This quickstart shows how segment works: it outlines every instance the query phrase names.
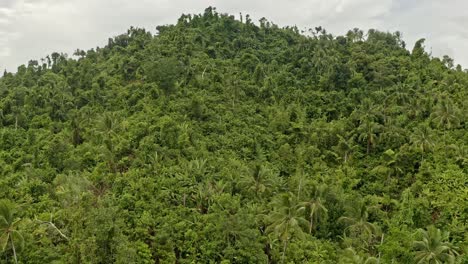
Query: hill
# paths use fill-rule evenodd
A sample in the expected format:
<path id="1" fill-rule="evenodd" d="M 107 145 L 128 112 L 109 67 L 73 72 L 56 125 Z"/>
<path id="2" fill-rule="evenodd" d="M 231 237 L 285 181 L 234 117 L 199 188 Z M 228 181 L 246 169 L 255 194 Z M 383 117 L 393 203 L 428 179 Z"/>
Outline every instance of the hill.
<path id="1" fill-rule="evenodd" d="M 418 41 L 410 53 L 398 32 L 350 30 L 345 36 L 334 36 L 319 27 L 305 34 L 294 27 L 281 28 L 263 18 L 257 25 L 247 16 L 239 20 L 208 7 L 202 15 L 182 15 L 175 25 L 158 26 L 156 36 L 140 28 L 130 28 L 127 33 L 110 39 L 107 46 L 86 51 L 77 50 L 72 58 L 60 53 L 20 66 L 16 74 L 6 72 L 0 80 L 0 199 L 0 255 L 4 263 L 67 263 L 417 263 L 436 263 L 431 261 L 467 263 L 468 219 L 468 119 L 468 75 L 448 57 L 434 58 L 424 50 L 424 40 Z"/>

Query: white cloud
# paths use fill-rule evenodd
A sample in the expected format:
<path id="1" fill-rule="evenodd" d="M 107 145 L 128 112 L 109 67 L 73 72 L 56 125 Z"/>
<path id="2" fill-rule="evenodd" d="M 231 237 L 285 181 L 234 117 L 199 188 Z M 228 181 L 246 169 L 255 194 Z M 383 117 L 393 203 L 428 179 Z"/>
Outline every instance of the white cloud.
<path id="1" fill-rule="evenodd" d="M 468 67 L 468 52 L 463 45 L 468 42 L 468 2 L 461 0 L 414 0 L 410 1 L 400 0 L 291 0 L 287 1 L 247 0 L 208 0 L 204 1 L 184 0 L 0 0 L 0 70 L 6 68 L 11 71 L 15 71 L 18 65 L 25 63 L 30 59 L 39 59 L 54 51 L 72 53 L 76 48 L 85 49 L 104 45 L 108 38 L 124 32 L 131 26 L 144 27 L 152 31 L 157 25 L 172 23 L 183 13 L 200 13 L 208 6 L 216 6 L 219 12 L 228 13 L 238 16 L 240 12 L 251 15 L 254 20 L 263 17 L 281 26 L 296 25 L 301 28 L 311 28 L 321 25 L 334 34 L 342 34 L 355 27 L 364 29 L 375 28 L 386 31 L 401 30 L 410 49 L 415 40 L 423 37 L 427 39 L 427 46 L 437 56 L 447 54 L 455 58 L 456 62 Z"/>

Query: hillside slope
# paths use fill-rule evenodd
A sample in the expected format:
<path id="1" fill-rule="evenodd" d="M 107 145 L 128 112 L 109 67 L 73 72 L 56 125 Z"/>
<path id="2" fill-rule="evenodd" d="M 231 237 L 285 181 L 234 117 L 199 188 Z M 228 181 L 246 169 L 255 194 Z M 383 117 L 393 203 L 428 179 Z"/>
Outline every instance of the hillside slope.
<path id="1" fill-rule="evenodd" d="M 344 36 L 332 36 L 319 27 L 304 36 L 295 28 L 281 28 L 263 18 L 257 27 L 247 16 L 240 21 L 209 8 L 201 15 L 183 15 L 175 25 L 159 26 L 155 37 L 142 29 L 132 28 L 125 34 L 110 39 L 107 46 L 86 51 L 77 50 L 73 59 L 57 52 L 40 62 L 34 61 L 19 67 L 17 74 L 5 73 L 0 80 L 0 200 L 0 250 L 1 263 L 28 263 L 362 263 L 373 260 L 382 263 L 429 263 L 429 257 L 468 264 L 466 253 L 468 237 L 468 74 L 447 57 L 435 59 L 426 53 L 421 39 L 410 53 L 398 33 L 352 30 Z"/>

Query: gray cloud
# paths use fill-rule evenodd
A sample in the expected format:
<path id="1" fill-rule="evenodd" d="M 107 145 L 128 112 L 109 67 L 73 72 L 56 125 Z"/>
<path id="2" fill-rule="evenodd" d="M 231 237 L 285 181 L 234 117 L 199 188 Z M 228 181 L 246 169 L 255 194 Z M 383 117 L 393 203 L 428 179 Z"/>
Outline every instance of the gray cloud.
<path id="1" fill-rule="evenodd" d="M 287 1 L 245 0 L 232 1 L 226 0 L 210 0 L 204 1 L 182 0 L 5 0 L 0 0 L 0 70 L 6 68 L 10 71 L 15 71 L 17 66 L 31 59 L 39 59 L 54 51 L 71 53 L 78 48 L 87 49 L 104 45 L 108 38 L 124 32 L 131 26 L 143 27 L 152 31 L 157 25 L 175 23 L 177 18 L 183 13 L 200 13 L 209 5 L 216 6 L 219 12 L 230 13 L 237 16 L 240 12 L 251 15 L 255 19 L 266 18 L 281 26 L 296 25 L 301 28 L 311 28 L 320 25 L 335 34 L 343 34 L 349 29 L 356 27 L 366 30 L 372 28 L 388 31 L 401 31 L 409 47 L 418 39 L 423 37 L 428 40 L 426 46 L 434 55 L 439 56 L 446 54 L 454 58 L 456 62 L 468 67 L 468 53 L 463 44 L 468 42 L 468 2 L 461 0 L 440 1 L 436 0 L 326 0 L 291 0 Z"/>

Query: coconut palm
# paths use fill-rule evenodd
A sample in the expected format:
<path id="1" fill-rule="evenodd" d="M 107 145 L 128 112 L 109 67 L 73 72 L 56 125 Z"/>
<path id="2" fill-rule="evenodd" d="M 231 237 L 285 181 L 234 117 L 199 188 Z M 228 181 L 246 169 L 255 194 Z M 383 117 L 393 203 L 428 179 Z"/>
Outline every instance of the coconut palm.
<path id="1" fill-rule="evenodd" d="M 440 101 L 438 105 L 436 106 L 434 111 L 431 115 L 432 120 L 437 127 L 442 128 L 449 130 L 459 125 L 460 121 L 459 114 L 459 110 L 452 100 L 447 98 Z"/>
<path id="2" fill-rule="evenodd" d="M 378 226 L 368 221 L 369 214 L 367 205 L 363 201 L 354 206 L 349 208 L 352 209 L 348 211 L 348 216 L 339 217 L 338 221 L 343 223 L 347 225 L 345 232 L 345 236 L 349 235 L 354 238 L 358 238 L 362 243 L 359 245 L 365 247 L 369 245 L 373 238 L 380 233 Z"/>
<path id="3" fill-rule="evenodd" d="M 15 207 L 11 202 L 3 199 L 0 203 L 0 248 L 2 252 L 6 251 L 9 244 L 13 253 L 15 263 L 18 263 L 17 258 L 17 247 L 22 245 L 24 241 L 23 237 L 17 229 L 18 223 L 21 220 L 15 217 Z"/>
<path id="4" fill-rule="evenodd" d="M 452 157 L 456 164 L 457 164 L 462 167 L 468 165 L 468 148 L 463 145 L 450 145 L 449 147 L 452 151 Z"/>
<path id="5" fill-rule="evenodd" d="M 456 257 L 458 253 L 455 247 L 448 241 L 449 237 L 449 233 L 440 230 L 433 226 L 429 226 L 427 230 L 419 229 L 420 234 L 422 239 L 412 242 L 415 249 L 415 263 L 422 264 L 429 264 L 454 263 Z"/>
<path id="6" fill-rule="evenodd" d="M 343 253 L 343 257 L 340 262 L 340 263 L 347 264 L 378 264 L 381 262 L 376 258 L 371 256 L 369 257 L 364 257 L 358 254 L 354 249 L 350 247 L 351 248 L 346 248 Z"/>
<path id="7" fill-rule="evenodd" d="M 457 127 L 461 123 L 459 116 L 459 110 L 452 100 L 446 98 L 441 100 L 437 106 L 436 106 L 434 111 L 431 115 L 432 120 L 436 127 L 444 129 L 443 133 L 444 147 L 447 152 L 447 146 L 446 131 Z M 446 154 L 447 157 L 447 153 Z"/>
<path id="8" fill-rule="evenodd" d="M 353 155 L 354 155 L 358 148 L 358 145 L 355 145 L 354 141 L 354 137 L 350 137 L 346 139 L 338 134 L 339 141 L 337 145 L 332 148 L 334 152 L 343 162 L 343 164 L 345 164 L 352 160 Z"/>
<path id="9" fill-rule="evenodd" d="M 296 199 L 292 193 L 286 193 L 277 198 L 273 203 L 274 210 L 267 216 L 267 220 L 271 223 L 266 229 L 267 233 L 272 233 L 278 236 L 279 240 L 283 243 L 282 258 L 281 263 L 284 263 L 285 255 L 289 241 L 294 237 L 304 238 L 304 233 L 302 228 L 308 224 L 307 221 L 298 214 L 297 205 Z"/>
<path id="10" fill-rule="evenodd" d="M 244 189 L 250 192 L 254 193 L 255 197 L 257 198 L 261 197 L 262 194 L 266 192 L 272 187 L 273 183 L 272 177 L 272 173 L 266 166 L 262 165 L 256 165 L 252 172 L 247 174 L 242 177 L 239 183 Z"/>
<path id="11" fill-rule="evenodd" d="M 380 124 L 373 121 L 369 119 L 365 119 L 360 125 L 357 129 L 357 130 L 359 134 L 359 140 L 367 142 L 366 143 L 366 154 L 369 155 L 372 148 L 374 148 L 377 143 L 377 139 L 378 139 L 377 133 L 380 132 L 382 126 Z"/>
<path id="12" fill-rule="evenodd" d="M 351 115 L 352 119 L 359 120 L 360 124 L 367 120 L 370 121 L 376 121 L 379 116 L 381 116 L 381 110 L 379 105 L 375 105 L 371 99 L 367 98 L 366 98 L 360 103 L 359 108 L 355 109 Z"/>
<path id="13" fill-rule="evenodd" d="M 102 114 L 102 117 L 98 120 L 97 127 L 97 131 L 100 136 L 101 142 L 103 144 L 101 148 L 102 153 L 102 157 L 107 161 L 109 168 L 111 172 L 116 173 L 117 171 L 117 165 L 116 148 L 118 141 L 120 138 L 118 132 L 122 127 L 119 121 L 118 115 L 115 112 Z"/>
<path id="14" fill-rule="evenodd" d="M 111 140 L 115 137 L 119 137 L 117 133 L 120 127 L 117 114 L 115 113 L 106 113 L 102 115 L 102 116 L 98 121 L 97 125 L 98 133 L 102 135 L 104 140 Z"/>
<path id="15" fill-rule="evenodd" d="M 379 165 L 375 167 L 372 171 L 373 172 L 384 175 L 387 177 L 387 181 L 389 181 L 392 175 L 393 176 L 398 176 L 402 175 L 404 171 L 403 170 L 399 155 L 399 154 L 390 149 L 388 149 L 383 153 L 382 158 L 383 159 L 382 164 Z"/>
<path id="16" fill-rule="evenodd" d="M 317 222 L 326 218 L 328 211 L 324 204 L 323 197 L 327 187 L 328 186 L 322 185 L 317 186 L 315 184 L 312 188 L 309 199 L 303 202 L 299 203 L 299 212 L 305 212 L 309 220 L 309 234 L 312 234 L 313 229 L 314 229 Z"/>
<path id="17" fill-rule="evenodd" d="M 410 139 L 414 147 L 421 151 L 422 157 L 422 162 L 424 159 L 424 154 L 427 152 L 431 151 L 434 146 L 434 144 L 431 136 L 432 132 L 428 125 L 423 125 L 417 128 L 416 128 L 414 132 Z"/>

